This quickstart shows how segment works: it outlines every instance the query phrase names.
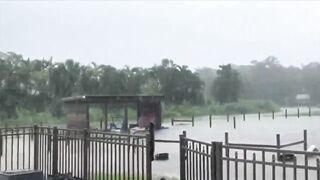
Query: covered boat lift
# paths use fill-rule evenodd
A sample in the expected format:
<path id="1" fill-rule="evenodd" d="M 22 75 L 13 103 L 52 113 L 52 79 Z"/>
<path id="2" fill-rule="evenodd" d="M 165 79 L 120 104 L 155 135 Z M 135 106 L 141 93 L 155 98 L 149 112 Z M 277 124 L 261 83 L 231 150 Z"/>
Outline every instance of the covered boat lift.
<path id="1" fill-rule="evenodd" d="M 65 114 L 66 112 L 68 119 L 67 127 L 79 129 L 90 128 L 90 113 L 89 111 L 90 107 L 98 107 L 103 110 L 104 118 L 103 116 L 104 128 L 106 130 L 110 130 L 110 124 L 108 117 L 108 109 L 112 107 L 124 107 L 124 116 L 123 121 L 121 127 L 121 131 L 128 131 L 129 126 L 128 115 L 128 107 L 133 104 L 136 108 L 137 116 L 137 123 L 132 126 L 148 127 L 150 123 L 154 124 L 155 129 L 161 129 L 162 113 L 162 108 L 161 103 L 165 96 L 159 95 L 153 95 L 155 96 L 147 95 L 132 96 L 124 95 L 115 96 L 101 95 L 86 95 L 82 96 L 76 96 L 63 98 Z"/>

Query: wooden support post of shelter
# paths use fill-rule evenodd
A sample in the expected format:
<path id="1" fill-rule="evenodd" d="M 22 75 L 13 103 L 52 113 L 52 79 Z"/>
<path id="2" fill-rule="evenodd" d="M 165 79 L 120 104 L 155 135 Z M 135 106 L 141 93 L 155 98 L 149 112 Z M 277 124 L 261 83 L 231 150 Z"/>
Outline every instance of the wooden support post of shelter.
<path id="1" fill-rule="evenodd" d="M 297 116 L 299 119 L 300 115 L 300 110 L 301 109 L 297 108 Z"/>
<path id="2" fill-rule="evenodd" d="M 210 114 L 209 117 L 209 126 L 211 129 L 212 125 L 212 114 Z"/>
<path id="3" fill-rule="evenodd" d="M 83 105 L 85 106 L 86 113 L 85 111 L 86 115 L 85 113 L 86 118 L 85 121 L 85 126 L 83 126 L 89 128 L 90 126 L 90 105 L 88 104 Z"/>
<path id="4" fill-rule="evenodd" d="M 102 129 L 103 127 L 103 119 L 101 117 L 99 123 L 99 128 Z"/>
<path id="5" fill-rule="evenodd" d="M 258 114 L 258 118 L 260 121 L 261 117 L 261 114 L 259 110 Z"/>
<path id="6" fill-rule="evenodd" d="M 105 104 L 103 108 L 104 116 L 104 129 L 107 130 L 108 128 L 108 104 Z"/>
<path id="7" fill-rule="evenodd" d="M 128 104 L 125 104 L 124 111 L 124 120 L 123 124 L 121 128 L 122 131 L 127 131 L 128 129 Z"/>
<path id="8" fill-rule="evenodd" d="M 233 124 L 235 130 L 236 128 L 236 117 L 234 115 L 233 120 Z"/>
<path id="9" fill-rule="evenodd" d="M 243 121 L 247 120 L 246 119 L 246 113 L 244 111 L 243 116 Z"/>

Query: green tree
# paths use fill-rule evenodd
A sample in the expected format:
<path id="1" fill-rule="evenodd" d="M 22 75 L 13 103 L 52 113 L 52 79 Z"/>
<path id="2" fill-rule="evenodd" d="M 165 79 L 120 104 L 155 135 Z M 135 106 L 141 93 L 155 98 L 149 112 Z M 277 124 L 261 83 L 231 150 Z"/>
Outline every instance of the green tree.
<path id="1" fill-rule="evenodd" d="M 314 104 L 319 104 L 320 102 L 320 63 L 316 62 L 314 62 L 307 65 L 302 68 L 303 76 L 303 82 L 304 92 L 302 93 L 306 93 L 310 94 L 311 98 L 311 103 Z"/>
<path id="2" fill-rule="evenodd" d="M 94 95 L 99 94 L 99 72 L 97 69 L 96 65 L 93 63 L 91 64 L 94 66 L 81 66 L 80 68 L 80 72 L 78 81 L 76 85 L 77 87 L 77 94 L 82 95 L 86 94 L 87 95 Z"/>
<path id="3" fill-rule="evenodd" d="M 62 103 L 61 98 L 71 96 L 75 94 L 76 94 L 77 84 L 79 79 L 80 69 L 80 65 L 78 62 L 74 62 L 74 61 L 70 59 L 65 61 L 65 63 L 56 63 L 52 65 L 49 69 L 49 75 L 48 79 L 49 85 L 48 83 L 49 89 L 49 97 L 52 99 L 50 105 L 49 109 L 52 114 L 56 116 L 61 116 L 63 112 L 62 111 Z"/>
<path id="4" fill-rule="evenodd" d="M 193 73 L 187 66 L 183 65 L 181 66 L 176 64 L 171 60 L 167 59 L 163 59 L 161 65 L 157 65 L 149 69 L 149 77 L 153 79 L 152 81 L 160 84 L 156 85 L 152 85 L 160 88 L 160 92 L 165 95 L 166 101 L 172 103 L 176 104 L 180 104 L 186 102 L 196 104 L 200 104 L 204 103 L 202 90 L 204 84 L 200 79 L 197 73 Z"/>
<path id="5" fill-rule="evenodd" d="M 249 99 L 256 99 L 271 100 L 279 104 L 286 105 L 290 104 L 294 98 L 297 93 L 302 93 L 304 88 L 302 82 L 302 74 L 301 69 L 294 67 L 289 67 L 287 68 L 282 66 L 277 58 L 273 56 L 270 56 L 265 59 L 261 61 L 252 61 L 252 65 L 237 67 L 237 69 L 241 75 L 242 84 L 243 90 L 242 98 Z"/>
<path id="6" fill-rule="evenodd" d="M 212 90 L 213 95 L 216 101 L 217 101 L 221 104 L 230 102 L 234 102 L 238 101 L 238 99 L 240 91 L 240 87 L 241 81 L 240 83 L 239 75 L 237 71 L 232 69 L 230 64 L 226 65 L 224 65 L 218 66 L 221 68 L 217 70 L 217 76 L 214 81 L 213 83 Z"/>

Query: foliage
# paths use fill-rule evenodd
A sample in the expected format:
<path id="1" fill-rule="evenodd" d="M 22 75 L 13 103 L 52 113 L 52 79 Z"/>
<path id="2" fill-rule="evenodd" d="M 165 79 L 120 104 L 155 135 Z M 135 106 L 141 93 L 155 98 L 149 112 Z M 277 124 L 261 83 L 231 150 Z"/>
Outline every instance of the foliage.
<path id="1" fill-rule="evenodd" d="M 17 118 L 6 119 L 2 119 L 1 126 L 5 126 L 6 125 L 11 126 L 24 125 L 43 124 L 58 125 L 65 124 L 66 122 L 66 117 L 55 117 L 50 114 L 51 113 L 45 112 L 33 112 L 28 110 L 22 109 L 21 109 L 16 112 L 17 114 Z"/>
<path id="2" fill-rule="evenodd" d="M 252 61 L 252 64 L 239 66 L 231 65 L 220 66 L 219 70 L 207 68 L 199 69 L 195 72 L 191 71 L 187 66 L 175 64 L 172 60 L 164 59 L 159 64 L 149 68 L 129 67 L 118 69 L 109 65 L 98 65 L 94 63 L 83 65 L 71 59 L 61 62 L 52 62 L 52 59 L 38 59 L 32 60 L 23 58 L 23 56 L 9 51 L 5 56 L 1 56 L 0 63 L 0 119 L 18 119 L 25 111 L 31 114 L 49 112 L 56 117 L 63 117 L 62 103 L 61 98 L 76 95 L 115 95 L 126 94 L 130 95 L 147 94 L 164 94 L 166 103 L 169 108 L 167 113 L 172 115 L 187 114 L 204 109 L 202 105 L 207 104 L 206 109 L 218 113 L 225 112 L 225 108 L 231 111 L 253 111 L 247 105 L 241 106 L 246 102 L 236 103 L 231 103 L 239 98 L 249 100 L 261 100 L 272 101 L 282 105 L 294 105 L 296 94 L 303 93 L 310 94 L 311 98 L 310 105 L 320 104 L 320 63 L 316 62 L 299 67 L 283 67 L 275 56 L 270 56 L 261 61 Z M 256 106 L 264 106 L 260 109 L 269 109 L 272 105 L 265 103 Z M 226 103 L 221 106 L 216 104 L 213 99 L 220 103 Z M 187 113 L 182 112 L 188 107 Z M 197 109 L 193 107 L 202 107 Z M 208 93 L 210 89 L 212 93 Z"/>
<path id="3" fill-rule="evenodd" d="M 242 84 L 243 89 L 242 98 L 249 99 L 261 99 L 270 100 L 278 104 L 287 106 L 290 105 L 297 105 L 295 98 L 296 94 L 306 93 L 311 95 L 311 104 L 316 104 L 319 100 L 314 92 L 315 91 L 319 92 L 320 88 L 315 86 L 310 87 L 306 84 L 312 83 L 316 83 L 318 78 L 320 74 L 320 67 L 316 73 L 314 70 L 311 76 L 307 75 L 313 71 L 309 68 L 319 63 L 312 63 L 306 66 L 302 66 L 301 68 L 295 67 L 286 67 L 282 66 L 277 58 L 273 56 L 270 56 L 265 59 L 261 61 L 252 61 L 252 65 L 247 66 L 235 67 L 241 74 Z"/>
<path id="4" fill-rule="evenodd" d="M 150 76 L 156 80 L 159 84 L 160 91 L 165 97 L 167 102 L 171 102 L 175 104 L 180 104 L 186 102 L 197 104 L 202 104 L 204 101 L 202 93 L 203 83 L 197 74 L 188 69 L 186 65 L 180 66 L 176 64 L 171 60 L 167 59 L 163 59 L 161 65 L 156 66 L 152 67 L 149 71 Z"/>
<path id="5" fill-rule="evenodd" d="M 199 76 L 200 80 L 204 82 L 203 93 L 206 100 L 211 99 L 212 94 L 211 89 L 213 85 L 214 79 L 215 79 L 217 75 L 215 74 L 217 73 L 215 69 L 210 68 L 206 67 L 202 68 L 200 68 L 196 69 L 196 72 Z"/>
<path id="6" fill-rule="evenodd" d="M 180 66 L 176 64 L 171 60 L 164 59 L 161 65 L 156 65 L 150 68 L 145 68 L 135 67 L 131 68 L 127 66 L 121 69 L 117 69 L 109 65 L 98 65 L 94 63 L 87 65 L 83 65 L 71 59 L 69 59 L 64 62 L 59 62 L 53 63 L 52 59 L 46 60 L 26 60 L 20 55 L 13 53 L 7 53 L 0 61 L 0 118 L 5 119 L 17 118 L 17 113 L 21 108 L 31 112 L 42 112 L 49 111 L 54 116 L 59 117 L 63 115 L 62 104 L 61 98 L 76 95 L 118 95 L 161 94 L 165 95 L 167 103 L 171 103 L 180 104 L 186 102 L 199 104 L 203 103 L 202 90 L 202 83 L 197 74 L 189 70 L 187 66 Z"/>
<path id="7" fill-rule="evenodd" d="M 221 65 L 219 70 L 217 70 L 217 76 L 214 81 L 212 88 L 212 92 L 215 99 L 215 100 L 221 104 L 232 102 L 237 102 L 240 90 L 240 81 L 239 77 L 238 72 L 232 69 L 230 64 L 226 65 Z"/>
<path id="8" fill-rule="evenodd" d="M 299 105 L 295 98 L 297 94 L 309 94 L 311 97 L 310 101 L 308 105 L 316 105 L 320 103 L 320 62 L 314 62 L 298 67 L 291 66 L 287 67 L 281 65 L 279 59 L 273 56 L 270 56 L 260 61 L 255 60 L 249 65 L 231 65 L 232 69 L 235 69 L 239 74 L 239 78 L 241 81 L 241 88 L 239 96 L 241 99 L 256 100 L 267 100 L 272 101 L 278 104 L 286 106 Z M 201 80 L 205 83 L 204 90 L 205 88 L 206 101 L 212 101 L 213 95 L 208 93 L 208 89 L 212 88 L 212 83 L 217 75 L 216 70 L 208 68 L 197 69 L 197 71 L 200 75 Z"/>

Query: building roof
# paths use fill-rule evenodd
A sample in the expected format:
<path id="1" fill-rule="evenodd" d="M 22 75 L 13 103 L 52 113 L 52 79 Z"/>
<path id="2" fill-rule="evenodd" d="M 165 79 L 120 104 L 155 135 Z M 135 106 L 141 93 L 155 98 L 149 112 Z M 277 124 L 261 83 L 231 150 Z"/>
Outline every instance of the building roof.
<path id="1" fill-rule="evenodd" d="M 77 96 L 67 97 L 62 99 L 63 101 L 64 102 L 68 104 L 79 103 L 86 103 L 88 104 L 93 103 L 91 104 L 96 103 L 123 102 L 139 102 L 137 101 L 144 102 L 161 102 L 164 98 L 164 96 L 162 95 L 85 95 L 81 96 Z"/>

